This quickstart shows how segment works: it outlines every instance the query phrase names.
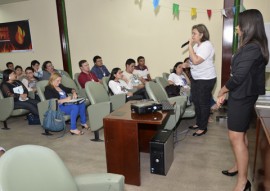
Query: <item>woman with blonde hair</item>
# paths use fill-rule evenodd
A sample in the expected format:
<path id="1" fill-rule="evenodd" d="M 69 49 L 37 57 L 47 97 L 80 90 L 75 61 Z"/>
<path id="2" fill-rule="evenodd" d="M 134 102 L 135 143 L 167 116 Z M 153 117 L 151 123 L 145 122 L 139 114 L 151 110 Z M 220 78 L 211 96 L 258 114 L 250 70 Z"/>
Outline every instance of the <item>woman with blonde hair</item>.
<path id="1" fill-rule="evenodd" d="M 90 129 L 86 123 L 85 103 L 73 104 L 65 104 L 65 103 L 77 98 L 77 94 L 75 90 L 64 86 L 61 83 L 61 75 L 58 73 L 53 73 L 49 79 L 48 85 L 45 88 L 45 92 L 44 92 L 46 99 L 50 99 L 54 98 L 58 99 L 58 102 L 60 110 L 64 112 L 66 114 L 70 115 L 71 126 L 70 133 L 73 135 L 82 135 L 85 133 L 84 132 L 77 129 L 77 127 L 76 122 L 78 114 L 80 116 L 80 120 L 82 128 Z M 72 96 L 68 96 L 68 94 L 72 94 Z"/>

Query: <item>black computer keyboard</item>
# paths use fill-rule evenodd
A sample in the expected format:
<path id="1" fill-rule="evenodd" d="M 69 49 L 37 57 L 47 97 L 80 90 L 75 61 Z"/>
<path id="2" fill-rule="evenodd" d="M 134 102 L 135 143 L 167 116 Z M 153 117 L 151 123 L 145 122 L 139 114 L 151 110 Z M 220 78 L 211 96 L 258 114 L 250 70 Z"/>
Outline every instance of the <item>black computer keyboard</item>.
<path id="1" fill-rule="evenodd" d="M 174 106 L 168 101 L 166 100 L 162 100 L 158 102 L 161 104 L 162 104 L 162 109 L 163 111 L 167 111 L 174 110 Z"/>

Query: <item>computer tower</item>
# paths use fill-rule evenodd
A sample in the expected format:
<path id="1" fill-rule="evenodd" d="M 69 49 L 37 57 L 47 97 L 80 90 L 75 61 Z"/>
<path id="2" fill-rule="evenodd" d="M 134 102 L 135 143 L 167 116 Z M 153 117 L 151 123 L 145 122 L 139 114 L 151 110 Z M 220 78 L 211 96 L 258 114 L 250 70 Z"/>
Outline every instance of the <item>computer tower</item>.
<path id="1" fill-rule="evenodd" d="M 174 155 L 173 135 L 173 131 L 164 129 L 162 130 L 161 130 L 154 136 L 150 142 L 150 172 L 154 174 L 165 175 L 166 175 L 173 161 Z"/>

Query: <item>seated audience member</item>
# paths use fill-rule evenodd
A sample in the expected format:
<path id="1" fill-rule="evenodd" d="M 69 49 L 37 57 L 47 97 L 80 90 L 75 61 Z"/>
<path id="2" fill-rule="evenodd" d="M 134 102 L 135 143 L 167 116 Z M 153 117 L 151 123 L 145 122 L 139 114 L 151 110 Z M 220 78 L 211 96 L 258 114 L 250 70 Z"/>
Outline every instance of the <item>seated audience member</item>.
<path id="1" fill-rule="evenodd" d="M 2 147 L 0 147 L 0 157 L 6 152 L 4 148 Z"/>
<path id="2" fill-rule="evenodd" d="M 85 88 L 85 83 L 89 81 L 92 81 L 99 82 L 98 78 L 96 76 L 93 72 L 90 71 L 90 68 L 88 62 L 86 60 L 83 60 L 79 61 L 79 67 L 81 71 L 81 72 L 78 77 L 78 80 L 82 88 Z"/>
<path id="3" fill-rule="evenodd" d="M 183 67 L 183 70 L 189 79 L 190 81 L 192 78 L 190 68 L 191 67 Z M 187 65 L 189 66 L 190 61 L 189 57 L 188 57 L 184 59 L 184 63 L 182 64 Z"/>
<path id="4" fill-rule="evenodd" d="M 171 84 L 178 86 L 181 86 L 181 91 L 180 95 L 184 95 L 189 96 L 190 94 L 190 81 L 189 79 L 183 70 L 183 65 L 182 67 L 183 62 L 178 62 L 174 65 L 172 73 L 169 75 L 168 79 L 168 83 Z"/>
<path id="5" fill-rule="evenodd" d="M 39 79 L 42 80 L 49 80 L 50 76 L 55 73 L 60 73 L 58 74 L 62 75 L 62 71 L 54 69 L 54 67 L 51 61 L 45 61 L 42 66 L 43 74 L 41 78 Z"/>
<path id="6" fill-rule="evenodd" d="M 31 63 L 31 66 L 34 70 L 34 76 L 39 80 L 42 78 L 43 74 L 43 72 L 41 68 L 40 69 L 40 65 L 39 61 L 35 60 L 34 59 Z"/>
<path id="7" fill-rule="evenodd" d="M 70 115 L 70 120 L 71 124 L 70 133 L 73 135 L 82 135 L 85 133 L 84 132 L 77 129 L 77 127 L 76 123 L 78 115 L 80 116 L 80 121 L 82 128 L 90 129 L 86 123 L 85 103 L 77 104 L 73 104 L 65 105 L 64 103 L 77 98 L 77 94 L 75 90 L 64 86 L 61 83 L 62 76 L 58 73 L 53 73 L 49 79 L 48 85 L 45 87 L 45 91 L 44 94 L 46 99 L 50 99 L 54 98 L 58 99 L 58 102 L 60 110 L 64 112 L 66 114 Z M 68 94 L 72 94 L 72 96 L 68 96 Z"/>
<path id="8" fill-rule="evenodd" d="M 137 59 L 137 67 L 136 65 L 133 73 L 138 75 L 140 77 L 141 81 L 145 82 L 146 81 L 150 81 L 152 80 L 150 76 L 150 74 L 148 68 L 145 64 L 145 58 L 143 56 L 139 56 Z"/>
<path id="9" fill-rule="evenodd" d="M 6 65 L 7 70 L 8 69 L 15 70 L 14 65 L 12 62 L 7 62 Z"/>
<path id="10" fill-rule="evenodd" d="M 30 67 L 27 67 L 25 70 L 26 77 L 23 80 L 22 78 L 22 82 L 29 92 L 34 92 L 35 95 L 35 99 L 39 101 L 40 101 L 40 99 L 37 93 L 36 85 L 38 81 L 37 78 L 34 77 L 34 69 Z"/>
<path id="11" fill-rule="evenodd" d="M 21 66 L 20 65 L 16 65 L 18 66 L 15 66 L 15 73 L 17 77 L 17 80 L 23 81 L 21 80 L 26 77 L 25 76 L 25 75 Z"/>
<path id="12" fill-rule="evenodd" d="M 144 99 L 148 99 L 149 97 L 145 89 L 145 88 L 144 84 L 136 74 L 133 74 L 133 73 L 135 66 L 135 60 L 130 58 L 130 59 L 127 60 L 125 66 L 126 66 L 126 70 L 123 73 L 123 79 L 127 84 L 130 89 L 132 89 L 136 88 L 137 89 L 136 94 L 139 95 L 143 95 L 144 97 Z"/>
<path id="13" fill-rule="evenodd" d="M 91 72 L 95 74 L 98 79 L 101 80 L 103 77 L 111 75 L 110 74 L 108 70 L 105 65 L 104 65 L 101 57 L 99 56 L 95 56 L 93 59 L 94 65 L 91 69 Z"/>
<path id="14" fill-rule="evenodd" d="M 14 71 L 9 69 L 6 69 L 3 73 L 3 80 L 1 86 L 1 90 L 2 92 L 4 97 L 13 97 L 14 99 L 14 109 L 24 109 L 28 110 L 33 114 L 37 116 L 38 116 L 38 111 L 37 104 L 39 101 L 32 99 L 28 97 L 28 91 L 21 81 L 15 79 L 17 78 L 17 77 Z"/>
<path id="15" fill-rule="evenodd" d="M 108 84 L 109 89 L 110 93 L 115 94 L 113 95 L 122 94 L 126 94 L 127 98 L 127 101 L 134 100 L 140 100 L 145 98 L 141 95 L 137 95 L 136 92 L 134 93 L 128 91 L 129 89 L 129 88 L 125 81 L 122 80 L 123 76 L 123 73 L 120 68 L 114 68 L 111 72 L 111 73 Z"/>

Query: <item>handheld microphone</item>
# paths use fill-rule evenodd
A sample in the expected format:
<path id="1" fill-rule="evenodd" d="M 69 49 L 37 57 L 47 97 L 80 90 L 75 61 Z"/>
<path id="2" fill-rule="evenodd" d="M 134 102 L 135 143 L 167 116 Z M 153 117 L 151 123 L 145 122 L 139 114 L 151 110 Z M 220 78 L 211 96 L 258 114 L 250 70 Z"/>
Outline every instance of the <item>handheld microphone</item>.
<path id="1" fill-rule="evenodd" d="M 184 44 L 182 44 L 181 48 L 182 48 L 189 44 L 189 41 L 185 42 Z"/>

